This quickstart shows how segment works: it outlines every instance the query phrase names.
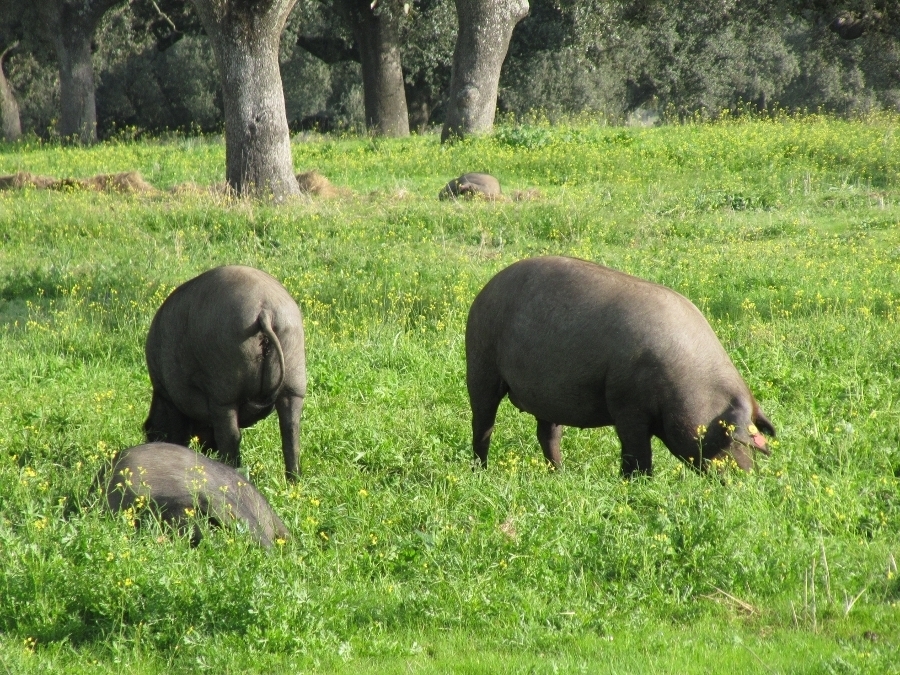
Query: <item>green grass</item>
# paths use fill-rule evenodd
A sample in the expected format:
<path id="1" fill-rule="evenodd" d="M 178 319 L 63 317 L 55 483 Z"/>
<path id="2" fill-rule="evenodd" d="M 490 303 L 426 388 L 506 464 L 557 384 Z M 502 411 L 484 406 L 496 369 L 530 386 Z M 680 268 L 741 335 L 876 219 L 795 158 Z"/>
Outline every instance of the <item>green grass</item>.
<path id="1" fill-rule="evenodd" d="M 293 145 L 296 170 L 316 169 L 353 193 L 336 201 L 302 200 L 280 207 L 193 195 L 133 197 L 78 192 L 0 191 L 0 667 L 8 671 L 246 672 L 280 669 L 309 672 L 900 672 L 900 336 L 900 132 L 896 116 L 847 121 L 813 116 L 633 130 L 592 125 L 501 127 L 495 135 L 443 148 L 432 135 L 402 140 L 326 139 Z M 750 475 L 694 476 L 656 443 L 654 478 L 624 483 L 618 475 L 618 444 L 612 430 L 567 430 L 563 440 L 564 472 L 548 474 L 536 443 L 533 420 L 502 404 L 487 472 L 472 472 L 462 336 L 469 303 L 492 274 L 518 259 L 550 252 L 587 258 L 673 287 L 701 307 L 780 434 L 772 456 Z M 115 450 L 139 443 L 150 398 L 142 345 L 154 311 L 177 283 L 225 262 L 255 265 L 279 277 L 305 311 L 310 381 L 302 433 L 303 480 L 285 484 L 276 421 L 270 418 L 246 431 L 241 448 L 252 476 L 296 537 L 273 553 L 256 549 L 239 531 L 214 531 L 195 551 L 171 532 L 133 526 L 104 512 L 89 486 L 96 471 Z M 224 147 L 214 138 L 73 148 L 38 145 L 0 146 L 0 174 L 20 170 L 69 177 L 136 169 L 161 189 L 186 181 L 213 183 L 223 175 Z M 540 198 L 522 203 L 438 203 L 441 185 L 466 170 L 498 175 L 505 190 L 539 188 Z"/>

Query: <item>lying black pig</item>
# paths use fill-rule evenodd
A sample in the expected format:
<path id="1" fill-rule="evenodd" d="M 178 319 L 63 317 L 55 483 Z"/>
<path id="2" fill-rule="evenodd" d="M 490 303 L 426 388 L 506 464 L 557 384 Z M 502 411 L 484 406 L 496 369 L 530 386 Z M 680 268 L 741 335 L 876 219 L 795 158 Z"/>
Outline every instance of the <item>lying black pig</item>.
<path id="1" fill-rule="evenodd" d="M 268 549 L 277 540 L 287 541 L 290 537 L 289 531 L 261 493 L 245 478 L 234 469 L 185 447 L 166 443 L 149 443 L 125 450 L 118 454 L 111 469 L 102 480 L 108 507 L 115 512 L 135 508 L 147 507 L 158 513 L 161 519 L 178 527 L 185 527 L 185 521 L 194 516 L 208 518 L 211 524 L 224 527 L 243 523 L 255 541 Z M 191 544 L 199 543 L 200 531 L 194 527 Z"/>
<path id="2" fill-rule="evenodd" d="M 500 199 L 502 195 L 499 181 L 491 175 L 482 173 L 466 173 L 455 179 L 449 181 L 439 193 L 439 200 L 456 199 L 462 197 L 468 198 L 481 197 L 490 200 Z"/>

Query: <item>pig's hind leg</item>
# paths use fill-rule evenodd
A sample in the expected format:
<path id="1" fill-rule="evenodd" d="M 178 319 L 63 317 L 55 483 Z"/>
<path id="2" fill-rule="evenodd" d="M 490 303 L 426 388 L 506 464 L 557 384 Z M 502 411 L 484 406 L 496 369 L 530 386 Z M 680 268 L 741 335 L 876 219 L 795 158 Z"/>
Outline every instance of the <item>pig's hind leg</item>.
<path id="1" fill-rule="evenodd" d="M 238 409 L 234 406 L 210 405 L 211 422 L 214 434 L 217 452 L 226 463 L 236 468 L 241 466 L 240 448 L 241 434 L 238 418 Z"/>
<path id="2" fill-rule="evenodd" d="M 279 425 L 282 441 L 282 447 L 285 464 L 286 476 L 289 481 L 295 481 L 300 477 L 299 446 L 299 435 L 300 421 L 305 397 L 296 395 L 282 394 L 276 402 L 276 409 L 279 421 Z"/>
<path id="3" fill-rule="evenodd" d="M 486 376 L 482 373 L 474 374 L 470 371 L 467 380 L 467 384 L 472 412 L 473 449 L 475 457 L 483 468 L 487 466 L 488 451 L 499 405 L 507 391 L 506 385 L 498 375 Z"/>
<path id="4" fill-rule="evenodd" d="M 562 469 L 560 445 L 563 429 L 562 425 L 557 424 L 540 419 L 537 419 L 537 438 L 546 459 L 556 470 Z"/>

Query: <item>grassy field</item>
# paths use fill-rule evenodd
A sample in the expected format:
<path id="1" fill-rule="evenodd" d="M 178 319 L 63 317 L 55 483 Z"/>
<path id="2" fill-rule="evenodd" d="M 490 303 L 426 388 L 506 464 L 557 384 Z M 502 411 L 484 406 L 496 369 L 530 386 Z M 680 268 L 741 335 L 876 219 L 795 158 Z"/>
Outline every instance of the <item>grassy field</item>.
<path id="1" fill-rule="evenodd" d="M 280 207 L 200 195 L 131 196 L 26 190 L 0 193 L 0 672 L 290 672 L 539 673 L 564 672 L 900 673 L 900 117 L 886 116 L 850 121 L 811 116 L 639 129 L 593 125 L 500 127 L 494 135 L 442 149 L 434 135 L 393 141 L 319 138 L 293 144 L 296 170 L 317 169 L 348 193 L 334 200 L 303 199 Z M 699 306 L 780 433 L 772 456 L 750 474 L 695 476 L 655 442 L 655 476 L 623 483 L 614 431 L 568 429 L 563 439 L 564 472 L 548 473 L 534 436 L 534 420 L 502 404 L 487 471 L 472 472 L 462 337 L 468 306 L 492 274 L 519 258 L 549 253 L 580 256 L 671 286 Z M 139 443 L 151 395 L 142 346 L 154 310 L 175 286 L 213 265 L 252 264 L 280 278 L 305 312 L 310 380 L 302 433 L 302 480 L 286 484 L 274 416 L 245 431 L 242 449 L 252 477 L 296 536 L 271 553 L 258 549 L 239 531 L 213 531 L 196 550 L 176 534 L 106 514 L 89 484 L 115 450 Z M 67 149 L 37 144 L 0 147 L 0 174 L 21 171 L 77 177 L 136 168 L 156 187 L 220 181 L 225 151 L 219 139 L 177 139 Z M 538 188 L 540 196 L 524 202 L 437 202 L 441 185 L 466 170 L 498 175 L 505 190 Z"/>

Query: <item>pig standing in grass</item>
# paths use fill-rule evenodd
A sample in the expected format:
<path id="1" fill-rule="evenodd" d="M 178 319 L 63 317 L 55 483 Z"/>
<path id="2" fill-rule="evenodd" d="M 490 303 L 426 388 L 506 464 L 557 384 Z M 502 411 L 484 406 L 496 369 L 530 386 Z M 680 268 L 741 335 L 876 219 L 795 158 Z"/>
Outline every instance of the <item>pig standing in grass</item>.
<path id="1" fill-rule="evenodd" d="M 744 471 L 751 469 L 755 450 L 770 454 L 761 432 L 776 434 L 704 317 L 690 301 L 668 288 L 586 261 L 562 257 L 541 257 L 517 262 L 495 275 L 473 301 L 466 328 L 467 385 L 472 411 L 473 447 L 476 458 L 485 466 L 498 405 L 506 394 L 517 408 L 536 416 L 538 441 L 548 462 L 561 467 L 560 446 L 563 425 L 585 428 L 614 425 L 622 447 L 621 469 L 624 476 L 652 473 L 651 436 L 658 436 L 673 454 L 693 466 L 703 468 L 708 461 L 730 455 Z"/>
<path id="2" fill-rule="evenodd" d="M 301 311 L 283 286 L 270 275 L 250 267 L 226 266 L 210 270 L 176 288 L 158 310 L 150 326 L 146 344 L 146 358 L 154 395 L 145 425 L 146 440 L 188 445 L 190 437 L 197 436 L 203 445 L 219 453 L 231 466 L 240 466 L 241 431 L 277 410 L 287 477 L 294 480 L 299 474 L 299 425 L 306 389 L 304 334 Z"/>
<path id="3" fill-rule="evenodd" d="M 287 528 L 259 491 L 234 469 L 185 447 L 166 443 L 150 443 L 127 449 L 116 456 L 108 480 L 104 480 L 107 504 L 114 513 L 134 507 L 138 512 L 143 506 L 155 510 L 163 521 L 179 526 L 193 516 L 208 518 L 213 525 L 222 526 L 243 523 L 257 542 L 268 549 L 277 539 L 286 540 L 291 538 Z M 194 527 L 192 545 L 199 543 L 201 533 Z"/>

